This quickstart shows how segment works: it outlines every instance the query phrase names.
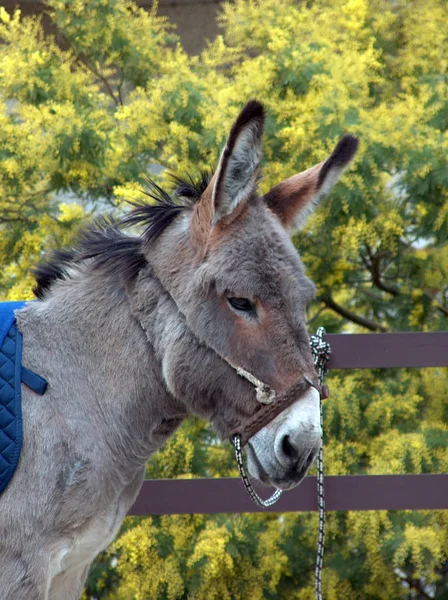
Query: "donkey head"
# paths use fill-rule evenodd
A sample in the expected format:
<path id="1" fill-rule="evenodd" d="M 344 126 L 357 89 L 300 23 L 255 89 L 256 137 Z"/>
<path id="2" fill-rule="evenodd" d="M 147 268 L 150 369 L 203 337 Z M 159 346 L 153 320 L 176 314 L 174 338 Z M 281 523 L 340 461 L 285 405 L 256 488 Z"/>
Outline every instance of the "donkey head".
<path id="1" fill-rule="evenodd" d="M 306 306 L 315 297 L 315 286 L 306 275 L 301 261 L 290 239 L 289 233 L 301 227 L 316 205 L 335 183 L 356 152 L 357 139 L 346 135 L 327 160 L 280 183 L 264 196 L 257 195 L 257 184 L 260 174 L 264 112 L 261 103 L 252 100 L 245 106 L 233 126 L 214 175 L 193 204 L 176 213 L 172 224 L 144 251 L 153 271 L 184 319 L 189 338 L 183 333 L 176 340 L 175 348 L 167 349 L 164 358 L 164 372 L 170 392 L 187 404 L 189 409 L 211 420 L 221 435 L 226 435 L 244 419 L 252 418 L 260 409 L 253 387 L 239 376 L 232 367 L 242 367 L 281 395 L 304 375 L 316 381 L 306 328 Z M 318 392 L 310 386 L 294 403 L 257 432 L 247 443 L 249 470 L 253 476 L 287 490 L 300 481 L 318 452 L 321 439 Z"/>

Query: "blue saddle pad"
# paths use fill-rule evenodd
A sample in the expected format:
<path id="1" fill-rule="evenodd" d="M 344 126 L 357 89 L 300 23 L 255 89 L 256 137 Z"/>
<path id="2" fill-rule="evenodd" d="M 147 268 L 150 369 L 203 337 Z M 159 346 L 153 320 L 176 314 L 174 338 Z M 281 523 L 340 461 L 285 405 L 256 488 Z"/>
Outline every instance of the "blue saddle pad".
<path id="1" fill-rule="evenodd" d="M 26 302 L 5 302 L 0 304 L 0 494 L 2 493 L 10 481 L 18 464 L 22 445 L 21 383 L 25 384 L 36 392 L 42 395 L 46 391 L 47 383 L 43 378 L 21 365 L 22 354 L 22 336 L 16 325 L 14 311 L 23 307 Z"/>

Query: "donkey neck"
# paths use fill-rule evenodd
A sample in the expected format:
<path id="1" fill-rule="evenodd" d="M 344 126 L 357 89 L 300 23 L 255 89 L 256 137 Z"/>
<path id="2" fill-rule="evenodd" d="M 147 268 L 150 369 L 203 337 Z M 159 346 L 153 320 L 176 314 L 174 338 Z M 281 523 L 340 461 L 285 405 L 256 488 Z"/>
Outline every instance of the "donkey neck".
<path id="1" fill-rule="evenodd" d="M 82 271 L 74 274 L 70 280 L 55 284 L 48 299 L 31 305 L 18 320 L 23 331 L 25 347 L 38 363 L 43 355 L 46 363 L 41 370 L 55 373 L 55 385 L 58 377 L 63 378 L 63 394 L 51 399 L 65 418 L 70 421 L 86 415 L 96 424 L 98 434 L 112 451 L 114 458 L 124 469 L 132 466 L 141 467 L 155 450 L 163 444 L 167 437 L 183 420 L 186 411 L 170 396 L 163 381 L 161 365 L 154 350 L 132 313 L 128 299 L 118 282 L 97 273 L 92 274 Z M 50 387 L 53 378 L 49 375 Z"/>
<path id="2" fill-rule="evenodd" d="M 155 276 L 158 282 L 158 294 L 162 295 L 168 293 L 173 299 L 180 310 L 184 313 L 185 305 L 192 301 L 187 292 L 188 284 L 194 275 L 200 261 L 197 250 L 192 243 L 190 228 L 191 214 L 186 213 L 174 223 L 156 240 L 147 246 L 145 253 L 151 273 Z"/>

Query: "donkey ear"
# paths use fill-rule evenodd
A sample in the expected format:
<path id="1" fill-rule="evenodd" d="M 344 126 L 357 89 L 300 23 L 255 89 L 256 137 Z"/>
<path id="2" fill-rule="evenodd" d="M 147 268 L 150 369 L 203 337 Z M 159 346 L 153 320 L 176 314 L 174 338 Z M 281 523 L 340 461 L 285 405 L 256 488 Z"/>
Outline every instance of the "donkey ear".
<path id="1" fill-rule="evenodd" d="M 289 178 L 272 188 L 264 197 L 265 202 L 272 211 L 278 216 L 285 227 L 293 231 L 301 229 L 304 225 L 308 217 L 314 210 L 320 201 L 331 189 L 348 166 L 356 153 L 358 146 L 358 139 L 351 135 L 345 135 L 339 142 L 331 155 L 323 162 L 307 170 Z"/>
<path id="2" fill-rule="evenodd" d="M 216 224 L 221 218 L 231 215 L 238 205 L 247 200 L 256 189 L 258 174 L 262 153 L 261 146 L 264 118 L 264 108 L 258 101 L 250 100 L 242 110 L 232 128 L 225 147 L 222 152 L 217 170 L 210 185 L 213 185 L 212 200 L 214 216 L 213 223 Z"/>

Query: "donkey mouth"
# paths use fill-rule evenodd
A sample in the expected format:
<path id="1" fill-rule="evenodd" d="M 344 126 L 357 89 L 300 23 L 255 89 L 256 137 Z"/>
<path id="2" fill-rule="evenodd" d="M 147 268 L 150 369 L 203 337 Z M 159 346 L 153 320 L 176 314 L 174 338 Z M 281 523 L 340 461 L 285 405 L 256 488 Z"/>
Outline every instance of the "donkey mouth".
<path id="1" fill-rule="evenodd" d="M 312 458 L 309 457 L 305 464 L 302 464 L 300 468 L 297 468 L 297 464 L 286 471 L 283 469 L 278 470 L 274 466 L 273 473 L 268 473 L 268 471 L 262 464 L 249 441 L 247 448 L 249 461 L 249 471 L 252 477 L 269 486 L 273 486 L 278 489 L 285 491 L 292 489 L 297 486 L 302 482 L 316 456 L 312 452 Z"/>
<path id="2" fill-rule="evenodd" d="M 304 477 L 303 475 L 298 481 L 294 481 L 286 482 L 285 481 L 279 482 L 274 483 L 274 486 L 282 491 L 288 491 L 298 486 L 302 481 Z"/>
<path id="3" fill-rule="evenodd" d="M 283 491 L 287 491 L 292 489 L 298 486 L 302 482 L 306 475 L 308 468 L 307 468 L 298 473 L 297 472 L 292 476 L 288 477 L 284 477 L 278 480 L 274 479 L 272 481 L 272 485 L 279 489 Z"/>
<path id="4" fill-rule="evenodd" d="M 251 475 L 264 484 L 278 489 L 284 491 L 288 491 L 298 486 L 302 482 L 306 475 L 307 469 L 302 472 L 280 477 L 270 477 L 264 474 L 262 475 L 259 473 L 253 474 Z"/>

